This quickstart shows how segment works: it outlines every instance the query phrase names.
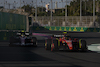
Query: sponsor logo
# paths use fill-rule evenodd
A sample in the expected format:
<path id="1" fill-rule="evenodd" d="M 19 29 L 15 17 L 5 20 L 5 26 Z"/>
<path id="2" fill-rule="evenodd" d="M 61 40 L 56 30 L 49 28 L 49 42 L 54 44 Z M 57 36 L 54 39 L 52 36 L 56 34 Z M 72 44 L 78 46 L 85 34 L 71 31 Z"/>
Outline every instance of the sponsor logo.
<path id="1" fill-rule="evenodd" d="M 54 35 L 54 37 L 64 37 L 64 35 Z"/>

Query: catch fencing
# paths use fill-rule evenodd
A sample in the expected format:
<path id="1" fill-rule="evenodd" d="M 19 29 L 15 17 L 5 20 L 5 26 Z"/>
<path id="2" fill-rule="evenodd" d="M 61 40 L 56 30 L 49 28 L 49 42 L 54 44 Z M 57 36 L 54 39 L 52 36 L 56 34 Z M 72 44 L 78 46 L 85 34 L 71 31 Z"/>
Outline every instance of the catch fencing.
<path id="1" fill-rule="evenodd" d="M 62 26 L 75 27 L 93 27 L 100 28 L 99 19 L 99 17 L 97 16 L 95 16 L 96 19 L 94 23 L 93 20 L 93 16 L 82 16 L 82 22 L 80 22 L 80 16 L 68 16 L 67 18 L 67 22 L 65 22 L 65 16 L 53 16 L 53 18 L 52 22 L 50 22 L 51 18 L 50 20 L 50 16 L 38 16 L 37 18 L 40 25 L 45 26 Z M 35 21 L 35 17 L 33 17 L 33 23 Z"/>

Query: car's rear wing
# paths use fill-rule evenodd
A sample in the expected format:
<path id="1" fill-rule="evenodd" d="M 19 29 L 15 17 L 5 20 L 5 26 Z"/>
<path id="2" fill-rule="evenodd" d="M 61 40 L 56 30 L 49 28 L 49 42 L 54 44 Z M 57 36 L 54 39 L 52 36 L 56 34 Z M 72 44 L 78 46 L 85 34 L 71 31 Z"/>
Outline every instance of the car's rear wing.
<path id="1" fill-rule="evenodd" d="M 63 35 L 57 35 L 49 34 L 37 33 L 32 33 L 32 35 L 34 35 L 35 37 L 35 35 L 44 37 L 51 38 L 51 37 L 56 38 L 60 38 L 61 36 L 61 38 L 65 36 Z"/>
<path id="2" fill-rule="evenodd" d="M 53 37 L 58 38 L 60 38 L 61 36 L 61 38 L 65 36 L 63 35 L 53 35 Z"/>
<path id="3" fill-rule="evenodd" d="M 36 36 L 34 35 L 39 36 L 50 38 L 53 36 L 51 34 L 47 34 L 39 33 L 32 33 L 32 35 Z"/>
<path id="4" fill-rule="evenodd" d="M 17 36 L 21 36 L 22 34 L 26 36 L 29 36 L 29 32 L 20 32 L 16 33 Z"/>

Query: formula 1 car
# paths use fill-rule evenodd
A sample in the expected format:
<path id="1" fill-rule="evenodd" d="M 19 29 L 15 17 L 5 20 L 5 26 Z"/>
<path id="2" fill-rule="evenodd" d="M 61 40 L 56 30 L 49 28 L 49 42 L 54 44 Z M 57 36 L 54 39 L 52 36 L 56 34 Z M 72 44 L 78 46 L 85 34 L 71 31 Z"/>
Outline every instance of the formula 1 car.
<path id="1" fill-rule="evenodd" d="M 36 47 L 37 45 L 37 41 L 36 37 L 30 37 L 28 32 L 18 32 L 15 36 L 11 36 L 9 42 L 10 43 L 9 46 L 32 46 Z"/>
<path id="2" fill-rule="evenodd" d="M 54 36 L 48 39 L 45 39 L 45 49 L 48 50 L 54 51 L 55 50 L 65 50 L 78 51 L 87 51 L 88 49 L 86 43 L 86 41 L 81 39 L 76 38 L 72 38 L 68 35 L 54 35 Z"/>

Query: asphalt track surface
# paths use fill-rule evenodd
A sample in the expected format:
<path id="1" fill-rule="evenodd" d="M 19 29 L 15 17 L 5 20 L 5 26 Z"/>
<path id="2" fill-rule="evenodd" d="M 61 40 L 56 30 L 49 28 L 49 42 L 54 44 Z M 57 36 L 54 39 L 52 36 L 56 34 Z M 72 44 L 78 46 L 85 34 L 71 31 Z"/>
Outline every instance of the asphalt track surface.
<path id="1" fill-rule="evenodd" d="M 38 42 L 38 47 L 10 47 L 9 48 L 8 43 L 0 42 L 0 67 L 100 67 L 100 53 L 98 53 L 94 51 L 89 50 L 86 52 L 78 52 L 74 51 L 76 52 L 66 51 L 58 51 L 52 52 L 48 50 L 45 50 L 44 47 L 44 42 L 45 41 L 41 40 L 39 41 Z M 88 45 L 90 45 L 92 43 L 100 43 L 99 33 L 89 33 L 87 34 L 85 33 L 80 36 L 79 32 L 78 34 L 74 33 L 73 35 L 72 33 L 73 37 L 76 35 L 82 37 L 86 40 Z M 85 38 L 84 34 L 87 35 Z"/>

